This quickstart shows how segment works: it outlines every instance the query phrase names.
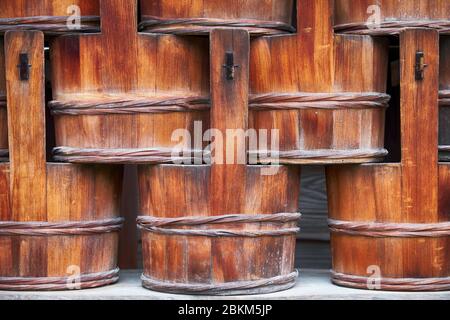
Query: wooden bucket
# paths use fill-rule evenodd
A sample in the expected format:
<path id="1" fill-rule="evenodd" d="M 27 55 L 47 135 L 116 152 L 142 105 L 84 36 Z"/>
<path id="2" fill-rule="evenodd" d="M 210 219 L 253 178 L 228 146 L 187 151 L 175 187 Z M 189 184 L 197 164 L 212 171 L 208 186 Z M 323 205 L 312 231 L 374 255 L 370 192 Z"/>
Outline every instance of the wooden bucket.
<path id="1" fill-rule="evenodd" d="M 450 57 L 450 36 L 442 36 L 440 42 L 440 86 L 439 99 L 440 103 L 439 136 L 439 141 L 440 161 L 450 161 L 450 87 L 450 60 L 447 58 Z"/>
<path id="2" fill-rule="evenodd" d="M 119 218 L 122 166 L 112 166 L 108 167 L 46 163 L 44 84 L 44 36 L 42 32 L 32 31 L 16 31 L 5 34 L 9 131 L 11 144 L 10 163 L 0 164 L 0 290 L 58 290 L 92 288 L 116 282 L 118 278 L 117 258 L 118 234 L 123 219 Z M 30 66 L 29 77 L 25 78 L 21 69 L 16 66 L 21 55 L 27 55 Z"/>
<path id="3" fill-rule="evenodd" d="M 327 172 L 333 268 L 332 279 L 335 284 L 356 288 L 407 291 L 450 290 L 450 225 L 449 221 L 450 203 L 450 166 L 443 163 L 438 164 L 438 131 L 438 63 L 439 48 L 438 34 L 435 30 L 412 29 L 400 33 L 401 86 L 401 117 L 402 163 L 370 164 L 356 166 L 328 167 Z M 416 50 L 424 50 L 427 66 L 423 80 L 415 80 Z"/>
<path id="4" fill-rule="evenodd" d="M 5 69 L 4 46 L 4 42 L 3 37 L 0 37 L 0 161 L 3 161 L 7 159 L 9 154 L 8 149 L 8 140 L 7 121 L 6 98 L 6 88 Z"/>
<path id="5" fill-rule="evenodd" d="M 141 12 L 141 17 L 140 30 L 153 33 L 187 34 L 191 35 L 206 34 L 215 28 L 245 28 L 253 35 L 270 35 L 288 33 L 295 30 L 292 26 L 293 0 L 270 0 L 266 1 L 254 0 L 212 1 L 194 0 L 190 1 L 168 0 L 140 0 Z"/>
<path id="6" fill-rule="evenodd" d="M 226 135 L 227 144 L 217 144 L 214 152 L 211 165 L 186 166 L 176 165 L 143 165 L 139 166 L 140 212 L 144 215 L 137 219 L 142 232 L 144 271 L 142 278 L 143 286 L 149 289 L 171 293 L 215 295 L 256 294 L 285 290 L 295 285 L 297 273 L 294 269 L 294 263 L 297 223 L 301 215 L 297 213 L 300 182 L 299 168 L 295 167 L 273 166 L 248 166 L 244 156 L 244 163 L 237 161 L 236 153 L 237 145 L 229 145 L 230 138 Z M 210 54 L 211 66 L 211 127 L 222 134 L 231 130 L 246 131 L 248 118 L 249 58 L 250 41 L 248 32 L 244 30 L 213 30 L 211 34 Z M 229 53 L 233 53 L 233 61 L 241 67 L 232 75 L 223 66 Z M 220 152 L 225 158 L 223 163 L 217 159 Z M 246 150 L 245 141 L 241 147 Z"/>
<path id="7" fill-rule="evenodd" d="M 67 35 L 56 38 L 51 44 L 52 49 L 51 58 L 54 100 L 49 105 L 54 116 L 56 133 L 56 144 L 55 155 L 57 160 L 73 162 L 146 163 L 170 163 L 175 159 L 180 161 L 193 158 L 191 140 L 179 141 L 177 136 L 172 141 L 172 132 L 183 129 L 193 133 L 195 121 L 201 121 L 204 129 L 208 129 L 209 91 L 208 39 L 186 39 L 168 35 L 162 36 L 137 34 L 137 5 L 135 1 L 114 0 L 110 1 L 100 1 L 102 18 L 102 34 Z M 176 157 L 172 156 L 172 149 L 179 145 L 185 152 Z"/>
<path id="8" fill-rule="evenodd" d="M 10 30 L 39 30 L 49 34 L 57 34 L 69 32 L 95 32 L 99 30 L 99 8 L 97 0 L 35 0 L 31 1 L 27 0 L 0 0 L 0 34 Z M 69 18 L 78 13 L 80 14 L 80 25 L 76 28 L 72 28 L 71 23 L 67 23 Z"/>
<path id="9" fill-rule="evenodd" d="M 0 103 L 0 161 L 8 159 L 8 143 L 6 109 L 6 88 L 4 74 L 4 63 L 3 34 L 8 31 L 21 30 L 38 30 L 42 31 L 47 35 L 56 35 L 64 33 L 85 32 L 95 32 L 99 30 L 99 8 L 98 1 L 84 0 L 36 0 L 32 1 L 26 0 L 0 0 Z M 69 17 L 76 13 L 75 6 L 80 10 L 80 24 L 79 28 L 69 28 Z"/>
<path id="10" fill-rule="evenodd" d="M 258 154 L 263 160 L 266 156 L 270 161 L 277 157 L 281 163 L 295 164 L 326 163 L 359 163 L 379 161 L 387 154 L 384 143 L 385 112 L 390 98 L 386 93 L 388 48 L 386 41 L 365 36 L 340 35 L 334 36 L 332 28 L 332 7 L 330 3 L 326 6 L 322 3 L 306 0 L 298 3 L 298 35 L 256 38 L 251 44 L 250 87 L 251 92 L 249 108 L 250 112 L 249 127 L 259 130 L 278 130 L 279 138 L 279 147 L 272 146 Z M 316 20 L 307 18 L 318 15 L 329 16 L 329 20 Z M 258 151 L 250 150 L 254 156 Z"/>
<path id="11" fill-rule="evenodd" d="M 397 34 L 403 29 L 409 27 L 431 28 L 436 29 L 443 34 L 450 34 L 450 2 L 445 0 L 380 0 L 376 1 L 368 0 L 360 0 L 356 1 L 348 0 L 335 0 L 335 31 L 340 32 L 359 34 L 382 35 Z"/>
<path id="12" fill-rule="evenodd" d="M 139 173 L 140 197 L 140 212 L 144 215 L 137 220 L 141 229 L 144 261 L 143 286 L 151 290 L 183 294 L 226 295 L 256 294 L 273 292 L 287 289 L 295 285 L 297 275 L 294 269 L 294 262 L 298 215 L 299 172 L 296 167 L 280 167 L 277 175 L 265 176 L 261 174 L 262 166 L 250 166 L 241 168 L 235 181 L 227 180 L 228 185 L 224 186 L 219 182 L 217 169 L 210 166 L 186 166 L 163 165 L 159 166 L 140 166 Z"/>

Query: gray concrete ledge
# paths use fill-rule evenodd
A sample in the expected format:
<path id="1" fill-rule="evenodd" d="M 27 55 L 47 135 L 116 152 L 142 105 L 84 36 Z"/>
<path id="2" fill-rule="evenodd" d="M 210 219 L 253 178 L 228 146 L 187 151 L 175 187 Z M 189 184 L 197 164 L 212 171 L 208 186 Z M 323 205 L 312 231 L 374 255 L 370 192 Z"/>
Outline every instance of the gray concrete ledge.
<path id="1" fill-rule="evenodd" d="M 387 299 L 392 300 L 404 299 L 411 300 L 450 300 L 450 292 L 418 293 L 398 293 L 348 289 L 339 287 L 330 283 L 329 278 L 329 272 L 321 270 L 301 270 L 299 279 L 296 287 L 290 290 L 273 294 L 255 296 L 235 297 L 201 297 L 164 294 L 150 291 L 141 287 L 140 282 L 140 271 L 122 271 L 120 283 L 110 286 L 101 288 L 78 291 L 60 292 L 12 292 L 0 291 L 0 300 L 181 300 L 194 300 L 229 299 L 238 300 L 265 299 L 272 300 L 274 299 L 289 300 L 383 300 Z"/>

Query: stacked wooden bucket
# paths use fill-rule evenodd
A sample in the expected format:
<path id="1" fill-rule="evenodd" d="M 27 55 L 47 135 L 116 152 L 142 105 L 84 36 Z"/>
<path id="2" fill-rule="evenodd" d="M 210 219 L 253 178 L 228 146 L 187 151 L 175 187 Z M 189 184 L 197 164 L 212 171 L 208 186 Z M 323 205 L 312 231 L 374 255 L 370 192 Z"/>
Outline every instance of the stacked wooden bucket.
<path id="1" fill-rule="evenodd" d="M 10 164 L 4 163 L 0 174 L 0 290 L 51 290 L 94 287 L 117 281 L 117 233 L 122 221 L 118 207 L 123 164 L 138 164 L 140 202 L 138 224 L 141 231 L 144 269 L 141 282 L 148 289 L 172 293 L 226 295 L 266 293 L 288 289 L 296 284 L 297 272 L 294 268 L 301 164 L 331 165 L 327 167 L 334 265 L 333 280 L 336 284 L 367 288 L 369 266 L 379 266 L 382 289 L 448 289 L 449 260 L 446 186 L 450 172 L 445 164 L 438 165 L 438 34 L 433 28 L 445 30 L 445 22 L 428 23 L 425 29 L 402 31 L 400 36 L 402 60 L 402 164 L 367 164 L 384 160 L 385 114 L 391 98 L 386 93 L 388 57 L 388 38 L 371 36 L 360 21 L 364 13 L 349 10 L 349 1 L 297 0 L 297 27 L 292 26 L 294 0 L 248 1 L 109 0 L 75 1 L 82 15 L 77 30 L 68 25 L 67 9 L 74 1 L 0 2 L 7 10 L 0 13 L 0 31 L 11 30 L 4 38 L 5 65 L 0 61 L 0 74 L 6 74 L 6 82 L 0 76 L 0 108 L 8 103 L 8 122 L 5 108 L 0 109 L 0 149 L 7 150 L 9 137 Z M 53 159 L 66 164 L 46 163 L 43 70 L 44 33 L 50 47 L 52 101 L 47 102 L 54 118 L 56 142 Z M 447 69 L 441 65 L 441 105 L 448 105 Z M 390 34 L 410 21 L 381 26 Z M 231 131 L 245 133 L 254 139 L 225 136 Z M 441 53 L 450 47 L 444 37 Z M 416 58 L 418 50 L 424 51 L 424 60 Z M 384 6 L 402 11 L 386 0 Z M 440 132 L 445 145 L 445 125 Z M 420 63 L 429 64 L 423 72 Z"/>
<path id="2" fill-rule="evenodd" d="M 121 190 L 121 168 L 50 163 L 46 162 L 44 73 L 44 36 L 41 31 L 51 34 L 69 32 L 63 17 L 72 1 L 34 1 L 32 5 L 29 1 L 0 1 L 0 31 L 9 31 L 1 40 L 2 45 L 0 93 L 2 93 L 1 136 L 2 149 L 7 147 L 5 101 L 7 105 L 9 143 L 9 163 L 0 164 L 0 290 L 58 290 L 90 288 L 113 283 L 118 280 L 117 256 L 118 234 L 122 221 L 119 215 L 119 197 Z M 74 1 L 88 12 L 92 1 Z"/>
<path id="3" fill-rule="evenodd" d="M 450 3 L 446 1 L 401 1 L 387 0 L 379 1 L 371 9 L 378 19 L 366 24 L 370 1 L 358 1 L 336 0 L 336 31 L 351 34 L 364 34 L 380 36 L 393 35 L 399 37 L 400 51 L 400 72 L 401 162 L 328 168 L 328 189 L 333 255 L 333 282 L 340 285 L 359 288 L 414 291 L 427 290 L 450 290 L 450 245 L 449 200 L 450 167 L 446 162 L 438 163 L 438 100 L 441 105 L 440 128 L 441 143 L 447 144 L 448 106 L 448 39 L 444 36 L 449 30 Z M 442 153 L 440 158 L 445 161 L 449 157 Z M 441 151 L 446 152 L 449 146 L 442 146 Z M 441 34 L 441 47 L 439 51 L 439 34 Z M 441 61 L 439 86 L 439 57 Z"/>

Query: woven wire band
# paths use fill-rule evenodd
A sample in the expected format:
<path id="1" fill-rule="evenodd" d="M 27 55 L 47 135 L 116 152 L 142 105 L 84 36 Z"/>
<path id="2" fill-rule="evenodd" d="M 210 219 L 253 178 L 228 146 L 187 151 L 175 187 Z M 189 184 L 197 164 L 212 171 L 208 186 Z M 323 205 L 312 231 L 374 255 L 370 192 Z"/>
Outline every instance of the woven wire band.
<path id="1" fill-rule="evenodd" d="M 371 277 L 357 276 L 340 273 L 332 271 L 331 276 L 332 282 L 338 285 L 362 289 L 369 289 L 369 285 L 374 286 L 374 280 L 380 285 L 379 290 L 394 291 L 439 291 L 450 290 L 450 277 L 444 278 L 379 278 L 379 279 Z"/>
<path id="2" fill-rule="evenodd" d="M 271 278 L 248 281 L 241 281 L 213 284 L 195 284 L 177 283 L 165 282 L 152 279 L 143 274 L 141 277 L 142 285 L 146 288 L 151 290 L 170 293 L 204 295 L 239 295 L 276 292 L 289 289 L 295 286 L 298 275 L 298 271 L 296 271 L 287 275 L 282 275 Z"/>
<path id="3" fill-rule="evenodd" d="M 297 109 L 309 109 L 313 108 L 324 109 L 342 109 L 355 108 L 359 109 L 372 108 L 387 108 L 390 100 L 390 96 L 383 93 L 345 93 L 305 93 L 287 93 L 265 94 L 252 95 L 249 104 L 249 108 L 253 110 L 274 110 Z"/>
<path id="4" fill-rule="evenodd" d="M 143 16 L 142 21 L 139 25 L 139 30 L 144 32 L 180 35 L 203 35 L 208 34 L 213 28 L 243 28 L 248 29 L 249 33 L 254 36 L 273 35 L 291 33 L 295 33 L 295 28 L 289 24 L 275 21 L 266 21 L 251 19 L 228 19 L 206 18 L 162 18 L 154 16 Z"/>
<path id="5" fill-rule="evenodd" d="M 381 238 L 388 237 L 411 238 L 416 238 L 420 237 L 429 238 L 446 237 L 450 236 L 450 222 L 430 224 L 431 223 L 416 224 L 394 223 L 357 222 L 339 221 L 330 219 L 328 222 L 331 232 L 350 235 Z"/>
<path id="6" fill-rule="evenodd" d="M 253 238 L 271 236 L 275 237 L 280 236 L 295 235 L 301 230 L 297 227 L 285 228 L 281 228 L 274 230 L 235 230 L 213 229 L 170 229 L 167 227 L 176 227 L 201 226 L 219 224 L 234 224 L 257 223 L 269 223 L 282 225 L 287 223 L 296 222 L 300 219 L 301 214 L 297 213 L 278 213 L 280 214 L 257 215 L 249 215 L 241 214 L 205 217 L 158 218 L 147 216 L 138 217 L 137 222 L 140 229 L 153 233 L 166 235 L 185 236 L 223 237 L 249 237 Z"/>
<path id="7" fill-rule="evenodd" d="M 450 90 L 443 90 L 439 92 L 439 105 L 442 106 L 450 106 Z"/>
<path id="8" fill-rule="evenodd" d="M 195 150 L 184 150 L 176 151 L 170 148 L 147 148 L 125 149 L 94 149 L 63 147 L 58 147 L 53 149 L 54 159 L 56 161 L 75 163 L 102 163 L 121 164 L 125 163 L 148 164 L 170 164 L 175 162 L 186 163 L 203 163 L 204 159 L 209 159 L 210 155 L 209 151 Z"/>
<path id="9" fill-rule="evenodd" d="M 249 156 L 258 156 L 259 161 L 264 162 L 265 158 L 269 162 L 273 159 L 300 160 L 298 159 L 311 160 L 335 160 L 377 158 L 381 158 L 388 155 L 388 151 L 385 149 L 367 149 L 345 150 L 336 150 L 320 149 L 318 150 L 304 150 L 282 151 L 249 151 Z"/>
<path id="10" fill-rule="evenodd" d="M 50 101 L 49 106 L 53 115 L 92 115 L 115 114 L 155 113 L 181 112 L 194 111 L 200 111 L 209 110 L 210 102 L 208 98 L 196 97 L 188 98 L 153 98 L 131 99 L 106 100 L 102 101 L 70 101 L 66 102 L 56 101 Z"/>
<path id="11" fill-rule="evenodd" d="M 114 219 L 109 219 L 93 221 L 61 222 L 0 222 L 0 236 L 57 236 L 80 235 L 88 235 L 117 232 L 121 229 L 124 219 L 122 218 L 112 218 Z"/>
<path id="12" fill-rule="evenodd" d="M 357 22 L 337 25 L 334 28 L 336 32 L 340 33 L 362 35 L 370 35 L 374 36 L 385 35 L 398 35 L 403 29 L 408 28 L 425 28 L 434 29 L 438 31 L 442 34 L 450 34 L 450 20 L 419 20 L 415 21 L 385 21 L 377 25 L 370 24 Z"/>
<path id="13" fill-rule="evenodd" d="M 100 18 L 97 16 L 85 16 L 81 17 L 81 25 L 76 29 L 69 29 L 67 23 L 70 17 L 66 16 L 36 16 L 34 17 L 8 18 L 0 18 L 0 33 L 3 33 L 7 31 L 28 30 L 36 30 L 44 32 L 48 34 L 55 35 L 67 33 L 90 32 L 100 32 Z"/>
<path id="14" fill-rule="evenodd" d="M 207 150 L 183 150 L 174 152 L 174 150 L 167 148 L 115 149 L 95 149 L 62 147 L 53 148 L 54 160 L 57 161 L 75 163 L 109 163 L 121 164 L 125 163 L 148 164 L 194 163 L 209 163 L 211 160 L 211 153 Z M 272 163 L 274 159 L 320 161 L 336 161 L 349 159 L 360 160 L 385 157 L 389 152 L 385 149 L 368 149 L 346 150 L 325 150 L 306 150 L 280 151 L 265 150 L 259 151 L 248 151 L 249 157 L 257 157 L 258 163 Z"/>
<path id="15" fill-rule="evenodd" d="M 79 278 L 67 277 L 0 277 L 0 290 L 25 291 L 47 291 L 70 290 L 74 284 L 74 281 L 79 281 L 79 287 L 76 289 L 88 289 L 112 284 L 118 281 L 119 277 L 119 268 L 108 271 L 96 273 L 79 275 Z"/>
<path id="16" fill-rule="evenodd" d="M 2 95 L 0 95 L 0 107 L 6 107 L 7 105 L 7 100 L 6 96 Z"/>
<path id="17" fill-rule="evenodd" d="M 210 109 L 210 99 L 205 97 L 171 98 L 154 98 L 105 100 L 103 101 L 53 101 L 48 103 L 53 115 L 88 115 L 154 113 L 187 112 L 192 111 L 204 111 Z M 314 108 L 323 109 L 370 108 L 386 108 L 390 99 L 389 95 L 381 93 L 274 93 L 270 94 L 258 94 L 250 96 L 249 108 L 253 110 L 275 110 L 308 109 Z"/>

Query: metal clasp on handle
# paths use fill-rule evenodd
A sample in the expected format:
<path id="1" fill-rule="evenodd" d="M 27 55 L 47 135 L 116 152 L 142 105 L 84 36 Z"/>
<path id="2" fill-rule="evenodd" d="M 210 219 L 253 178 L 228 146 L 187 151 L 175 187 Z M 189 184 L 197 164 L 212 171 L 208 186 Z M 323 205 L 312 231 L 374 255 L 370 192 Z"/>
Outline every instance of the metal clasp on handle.
<path id="1" fill-rule="evenodd" d="M 428 65 L 424 63 L 424 52 L 420 51 L 417 51 L 416 54 L 415 76 L 416 81 L 420 81 L 424 79 L 424 73 L 425 69 Z"/>
<path id="2" fill-rule="evenodd" d="M 31 65 L 29 63 L 29 59 L 28 54 L 24 53 L 23 53 L 19 55 L 19 60 L 20 62 L 18 66 L 17 66 L 19 69 L 19 76 L 21 81 L 28 81 L 30 76 L 30 69 Z"/>
<path id="3" fill-rule="evenodd" d="M 235 76 L 235 69 L 240 67 L 239 65 L 235 65 L 234 62 L 234 53 L 232 52 L 226 52 L 226 64 L 222 66 L 226 69 L 226 76 L 227 80 L 234 80 Z"/>

